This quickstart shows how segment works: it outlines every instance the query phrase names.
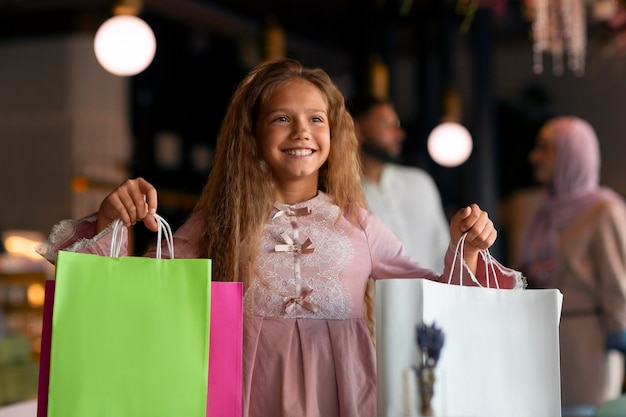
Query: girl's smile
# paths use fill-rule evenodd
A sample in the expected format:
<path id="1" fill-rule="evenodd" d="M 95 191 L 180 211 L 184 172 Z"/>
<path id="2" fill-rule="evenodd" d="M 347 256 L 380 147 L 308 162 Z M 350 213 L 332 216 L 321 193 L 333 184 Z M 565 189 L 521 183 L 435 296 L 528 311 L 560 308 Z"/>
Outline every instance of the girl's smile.
<path id="1" fill-rule="evenodd" d="M 311 154 L 315 151 L 311 149 L 288 149 L 283 152 L 287 154 L 287 155 L 294 156 L 306 156 Z"/>

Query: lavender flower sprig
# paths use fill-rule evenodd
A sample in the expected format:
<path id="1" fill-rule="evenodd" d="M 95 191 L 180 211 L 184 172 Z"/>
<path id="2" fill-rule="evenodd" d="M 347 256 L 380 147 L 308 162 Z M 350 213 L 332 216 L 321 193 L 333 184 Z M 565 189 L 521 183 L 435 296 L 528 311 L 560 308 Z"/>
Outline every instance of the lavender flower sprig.
<path id="1" fill-rule="evenodd" d="M 423 323 L 417 326 L 417 343 L 422 353 L 422 366 L 433 368 L 435 367 L 440 356 L 442 347 L 443 347 L 445 338 L 442 330 L 435 325 L 437 324 L 427 325 Z"/>

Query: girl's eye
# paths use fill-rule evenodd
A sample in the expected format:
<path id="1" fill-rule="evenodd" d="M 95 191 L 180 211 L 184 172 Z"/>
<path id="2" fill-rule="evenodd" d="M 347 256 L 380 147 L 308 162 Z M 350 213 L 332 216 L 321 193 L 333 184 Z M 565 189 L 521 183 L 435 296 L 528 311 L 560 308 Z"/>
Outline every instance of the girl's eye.
<path id="1" fill-rule="evenodd" d="M 285 116 L 279 116 L 274 119 L 274 121 L 279 122 L 284 122 L 288 121 L 287 117 Z"/>
<path id="2" fill-rule="evenodd" d="M 323 120 L 322 118 L 318 116 L 315 116 L 311 119 L 315 122 L 322 122 Z"/>

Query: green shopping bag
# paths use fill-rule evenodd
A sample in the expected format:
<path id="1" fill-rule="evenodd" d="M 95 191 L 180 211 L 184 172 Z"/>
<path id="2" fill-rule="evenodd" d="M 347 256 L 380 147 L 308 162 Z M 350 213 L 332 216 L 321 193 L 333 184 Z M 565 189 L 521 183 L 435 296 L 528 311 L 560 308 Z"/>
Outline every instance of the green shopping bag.
<path id="1" fill-rule="evenodd" d="M 48 417 L 111 417 L 206 416 L 210 313 L 211 261 L 207 259 L 159 259 L 140 257 L 110 257 L 61 251 L 57 259 L 48 399 Z M 119 250 L 119 245 L 114 243 L 112 251 Z M 168 239 L 171 255 L 174 248 Z"/>

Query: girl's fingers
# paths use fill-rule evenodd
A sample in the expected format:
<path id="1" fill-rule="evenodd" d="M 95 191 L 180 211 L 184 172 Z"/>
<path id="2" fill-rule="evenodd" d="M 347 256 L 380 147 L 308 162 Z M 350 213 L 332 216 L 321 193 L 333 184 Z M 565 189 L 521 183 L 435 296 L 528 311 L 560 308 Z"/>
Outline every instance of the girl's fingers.
<path id="1" fill-rule="evenodd" d="M 127 180 L 103 200 L 98 213 L 98 229 L 100 230 L 108 224 L 118 218 L 128 227 L 134 225 L 138 221 L 144 221 L 147 228 L 154 231 L 157 230 L 157 222 L 151 214 L 156 213 L 157 203 L 157 193 L 155 188 L 149 183 L 142 178 Z"/>

